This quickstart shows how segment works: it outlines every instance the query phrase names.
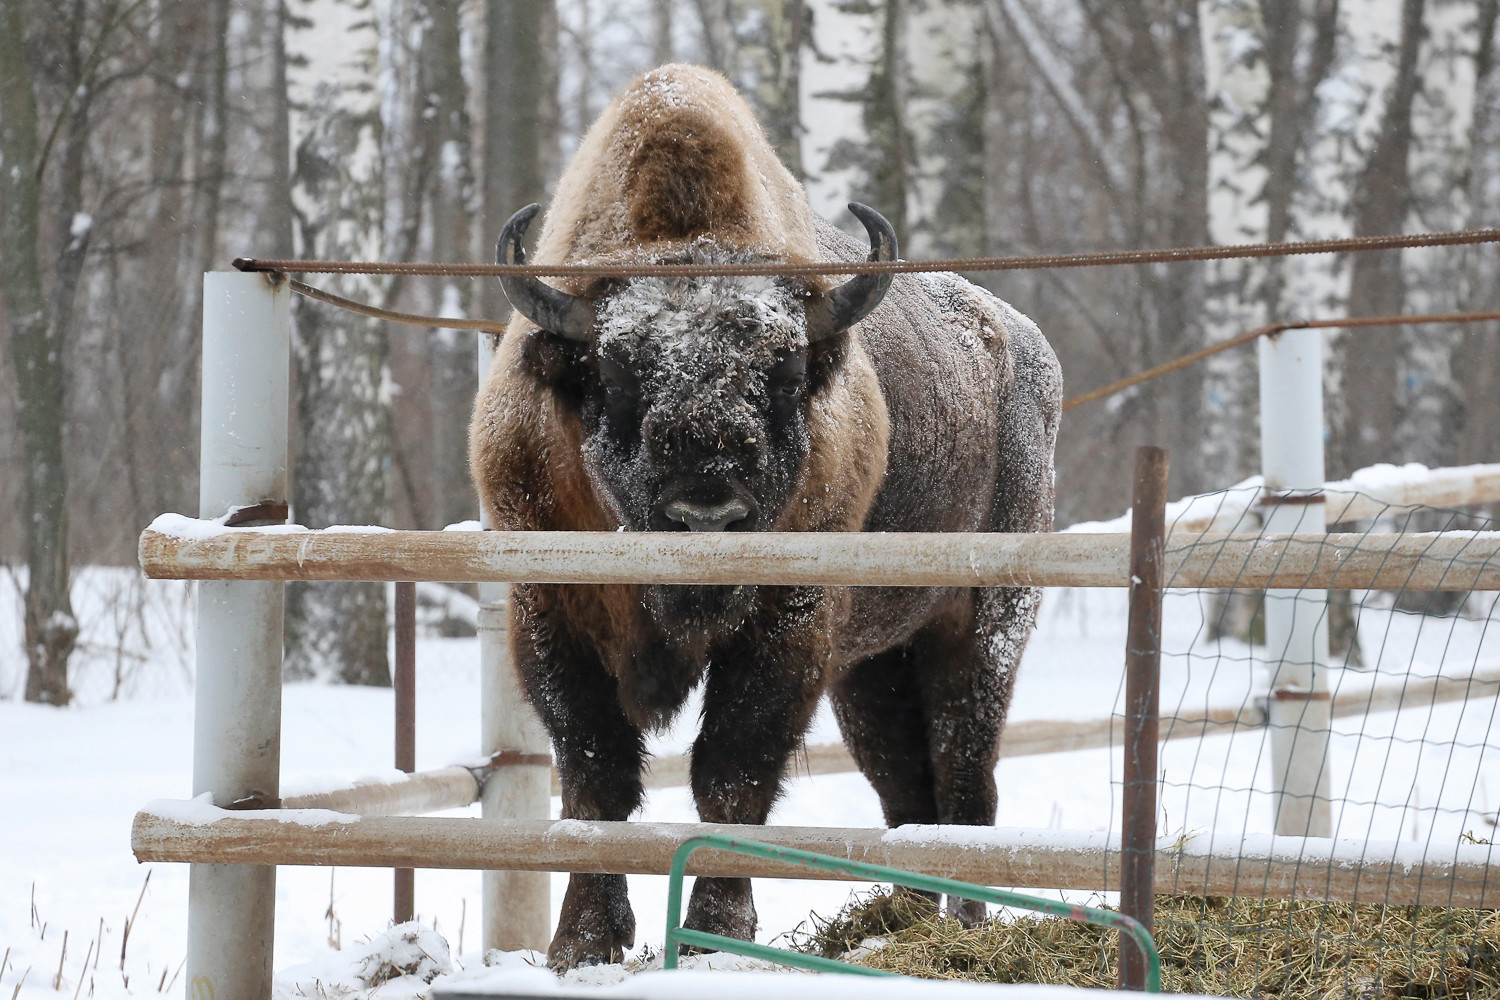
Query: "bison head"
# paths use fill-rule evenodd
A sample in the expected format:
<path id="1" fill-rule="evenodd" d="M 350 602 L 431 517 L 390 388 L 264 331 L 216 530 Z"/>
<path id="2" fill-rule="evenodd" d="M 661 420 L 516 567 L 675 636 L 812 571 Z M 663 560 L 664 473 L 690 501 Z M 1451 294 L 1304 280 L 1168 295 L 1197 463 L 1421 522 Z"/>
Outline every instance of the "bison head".
<path id="1" fill-rule="evenodd" d="M 642 277 L 608 283 L 587 297 L 568 294 L 530 277 L 502 277 L 502 286 L 513 307 L 540 328 L 529 336 L 523 354 L 535 371 L 577 409 L 583 428 L 582 461 L 597 492 L 627 530 L 749 531 L 773 529 L 794 497 L 809 454 L 809 407 L 843 360 L 848 329 L 877 306 L 892 280 L 889 274 L 857 276 L 824 294 L 799 279 L 776 277 Z M 696 632 L 737 624 L 753 597 L 753 587 L 647 587 L 646 605 L 663 628 Z M 767 258 L 720 247 L 706 236 L 663 263 L 748 263 Z M 871 261 L 895 259 L 897 246 L 891 225 L 871 208 L 850 205 L 871 235 Z M 539 207 L 532 205 L 514 215 L 503 229 L 496 252 L 499 263 L 524 263 L 521 239 Z"/>

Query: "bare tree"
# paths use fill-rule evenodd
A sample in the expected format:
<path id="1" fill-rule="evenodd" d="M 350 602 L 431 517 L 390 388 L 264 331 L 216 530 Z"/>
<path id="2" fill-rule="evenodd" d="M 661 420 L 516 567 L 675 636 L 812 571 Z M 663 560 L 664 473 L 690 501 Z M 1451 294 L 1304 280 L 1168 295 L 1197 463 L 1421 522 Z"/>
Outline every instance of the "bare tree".
<path id="1" fill-rule="evenodd" d="M 1420 83 L 1418 64 L 1426 0 L 1402 0 L 1396 70 L 1385 100 L 1376 139 L 1355 182 L 1352 203 L 1354 233 L 1361 236 L 1403 232 L 1411 202 L 1410 157 L 1413 139 L 1412 109 Z M 1394 397 L 1397 379 L 1397 355 L 1394 338 L 1347 332 L 1335 341 L 1334 368 L 1341 378 L 1338 390 L 1331 398 L 1329 474 L 1340 476 L 1379 461 L 1389 461 L 1396 428 Z M 1400 250 L 1352 255 L 1348 312 L 1358 316 L 1402 313 L 1407 298 Z"/>
<path id="2" fill-rule="evenodd" d="M 672 61 L 674 53 L 673 37 L 674 9 L 674 0 L 651 0 L 652 26 L 652 64 L 661 65 Z"/>
<path id="3" fill-rule="evenodd" d="M 381 322 L 301 299 L 296 303 L 294 357 L 299 445 L 292 496 L 299 522 L 318 528 L 335 523 L 382 524 L 389 519 L 388 467 L 391 445 L 387 330 Z M 369 82 L 376 68 L 377 23 L 364 15 L 358 0 L 322 4 L 314 13 L 340 19 L 348 60 L 310 62 L 304 50 L 303 133 L 296 144 L 293 199 L 301 254 L 324 259 L 366 259 L 382 251 L 385 219 L 380 103 Z M 328 677 L 351 683 L 389 685 L 386 588 L 381 584 L 339 583 L 294 586 L 288 591 L 286 673 L 289 678 Z M 350 275 L 335 282 L 340 294 L 366 302 L 383 303 L 386 286 L 370 277 Z"/>
<path id="4" fill-rule="evenodd" d="M 550 54 L 538 51 L 537 42 L 557 20 L 553 0 L 486 0 L 485 85 L 483 135 L 484 170 L 483 221 L 485 233 L 497 235 L 510 214 L 529 203 L 545 201 L 547 145 L 555 145 L 555 134 L 545 127 L 548 101 L 555 101 L 556 83 L 555 70 L 549 71 Z M 487 315 L 508 315 L 509 307 L 496 282 L 487 282 L 483 296 Z"/>
<path id="5" fill-rule="evenodd" d="M 5 341 L 18 385 L 17 415 L 24 445 L 24 517 L 28 571 L 24 629 L 28 667 L 25 698 L 62 706 L 70 700 L 67 666 L 79 632 L 69 595 L 69 494 L 65 449 L 69 343 L 75 332 L 75 307 L 94 220 L 85 210 L 84 187 L 94 103 L 108 86 L 102 70 L 118 32 L 142 4 L 105 3 L 96 9 L 85 0 L 74 0 L 29 31 L 24 0 L 5 0 L 0 3 L 0 159 L 0 245 L 6 257 L 0 284 L 9 330 Z M 61 95 L 48 121 L 40 116 L 34 78 L 49 80 Z"/>

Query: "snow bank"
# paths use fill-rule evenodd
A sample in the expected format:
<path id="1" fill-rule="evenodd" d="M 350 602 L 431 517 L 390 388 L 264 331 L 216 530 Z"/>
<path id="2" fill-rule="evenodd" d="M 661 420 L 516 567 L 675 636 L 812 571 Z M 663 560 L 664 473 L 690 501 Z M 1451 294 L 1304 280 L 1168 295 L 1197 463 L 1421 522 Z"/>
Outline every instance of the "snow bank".
<path id="1" fill-rule="evenodd" d="M 602 966 L 577 970 L 562 978 L 522 962 L 505 961 L 495 966 L 434 981 L 430 1000 L 459 1000 L 466 997 L 595 997 L 613 1000 L 759 1000 L 772 995 L 781 1000 L 963 1000 L 987 998 L 1006 1000 L 1059 1000 L 1110 995 L 1111 991 L 1028 984 L 1003 985 L 842 974 L 813 974 L 781 969 L 772 971 L 767 963 L 726 955 L 687 957 L 676 971 L 650 970 L 632 974 L 622 966 Z"/>
<path id="2" fill-rule="evenodd" d="M 366 942 L 334 952 L 308 963 L 288 968 L 275 975 L 272 990 L 272 1000 L 302 1000 L 359 996 L 368 1000 L 396 1000 L 427 996 L 427 986 L 437 978 L 455 971 L 447 941 L 435 931 L 416 922 L 409 922 L 395 926 Z"/>

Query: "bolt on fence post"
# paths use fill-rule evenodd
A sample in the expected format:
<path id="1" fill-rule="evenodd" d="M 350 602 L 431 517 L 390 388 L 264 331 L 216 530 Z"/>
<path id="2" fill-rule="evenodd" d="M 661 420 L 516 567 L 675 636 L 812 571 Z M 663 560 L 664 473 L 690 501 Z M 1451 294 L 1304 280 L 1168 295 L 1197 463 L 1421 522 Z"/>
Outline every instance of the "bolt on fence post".
<path id="1" fill-rule="evenodd" d="M 1131 574 L 1126 665 L 1121 850 L 1121 912 L 1142 924 L 1149 933 L 1153 927 L 1160 685 L 1159 678 L 1165 550 L 1165 510 L 1169 464 L 1168 452 L 1148 445 L 1137 450 L 1133 489 L 1130 565 Z M 1124 934 L 1120 935 L 1120 988 L 1145 990 L 1149 960 Z"/>
<path id="2" fill-rule="evenodd" d="M 1327 672 L 1329 650 L 1326 591 L 1268 590 L 1264 596 L 1265 652 L 1268 668 L 1267 719 L 1269 729 L 1275 833 L 1279 835 L 1332 837 L 1328 751 L 1332 717 Z M 1296 329 L 1260 339 L 1258 346 L 1262 466 L 1266 492 L 1264 533 L 1324 533 L 1324 428 L 1321 330 Z"/>
<path id="3" fill-rule="evenodd" d="M 486 752 L 493 755 L 509 750 L 516 758 L 491 770 L 481 789 L 481 811 L 483 818 L 510 819 L 546 819 L 550 817 L 551 787 L 550 745 L 535 714 L 524 697 L 510 657 L 508 645 L 508 585 L 498 583 L 480 583 L 479 590 L 478 632 L 480 652 L 481 741 Z M 486 871 L 482 875 L 482 949 L 515 950 L 525 948 L 545 951 L 550 941 L 550 872 Z M 479 334 L 479 382 L 482 387 L 494 356 L 491 334 Z M 488 515 L 481 511 L 481 523 L 489 528 Z"/>
<path id="4" fill-rule="evenodd" d="M 231 508 L 263 501 L 284 505 L 289 495 L 288 428 L 290 344 L 290 287 L 283 274 L 212 272 L 204 274 L 199 517 L 218 518 Z M 193 795 L 210 793 L 214 804 L 221 807 L 262 803 L 270 808 L 278 804 L 284 585 L 278 582 L 206 581 L 198 583 L 193 768 Z M 190 870 L 186 993 L 190 1000 L 267 1000 L 271 995 L 276 868 L 269 866 L 192 864 Z"/>
<path id="5" fill-rule="evenodd" d="M 416 585 L 412 582 L 398 582 L 394 584 L 395 666 L 393 680 L 395 711 L 394 763 L 396 768 L 409 774 L 415 772 L 415 631 Z M 393 873 L 393 919 L 398 924 L 410 921 L 414 918 L 414 869 L 398 867 Z"/>

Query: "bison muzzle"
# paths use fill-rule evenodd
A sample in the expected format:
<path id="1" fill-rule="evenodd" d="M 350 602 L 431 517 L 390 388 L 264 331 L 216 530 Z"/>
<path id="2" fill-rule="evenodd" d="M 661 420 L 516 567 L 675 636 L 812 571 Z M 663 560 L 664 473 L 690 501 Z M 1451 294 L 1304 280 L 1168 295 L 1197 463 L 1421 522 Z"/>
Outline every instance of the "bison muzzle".
<path id="1" fill-rule="evenodd" d="M 1062 385 L 1055 357 L 1033 323 L 1001 301 L 954 275 L 858 276 L 838 284 L 805 276 L 599 279 L 501 279 L 515 313 L 475 407 L 470 459 L 483 506 L 495 528 L 522 530 L 743 531 L 1050 531 L 1053 516 L 1052 458 Z M 876 588 L 516 585 L 511 596 L 511 645 L 523 687 L 552 739 L 567 819 L 626 820 L 641 806 L 646 734 L 669 724 L 696 686 L 703 685 L 701 726 L 691 754 L 691 788 L 705 822 L 764 824 L 821 695 L 828 694 L 848 748 L 879 795 L 887 823 L 993 824 L 998 800 L 993 770 L 1017 666 L 1035 620 L 1038 591 L 1024 588 Z M 692 66 L 666 66 L 641 76 L 593 125 L 559 184 L 535 254 L 542 263 L 748 263 L 859 259 L 862 247 L 811 211 L 802 188 L 779 163 L 745 104 L 720 76 Z M 635 938 L 623 875 L 573 874 L 548 959 L 557 968 L 619 959 Z M 748 878 L 698 878 L 685 923 L 710 932 L 750 939 L 757 926 Z M 851 204 L 869 238 L 869 260 L 896 259 L 896 233 L 877 211 Z M 531 205 L 512 216 L 499 238 L 498 261 L 524 263 L 523 238 L 538 209 Z M 950 901 L 963 920 L 982 918 L 983 904 Z"/>

